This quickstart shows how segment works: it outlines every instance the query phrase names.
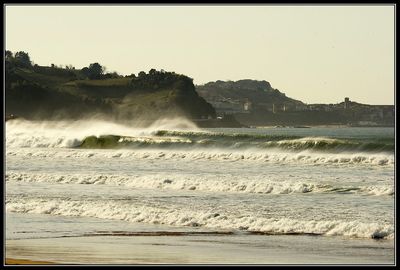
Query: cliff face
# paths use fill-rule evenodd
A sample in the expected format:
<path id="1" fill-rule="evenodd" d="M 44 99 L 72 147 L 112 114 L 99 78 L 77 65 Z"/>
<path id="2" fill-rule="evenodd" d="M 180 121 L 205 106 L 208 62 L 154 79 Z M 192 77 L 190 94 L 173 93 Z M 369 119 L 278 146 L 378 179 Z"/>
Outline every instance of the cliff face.
<path id="1" fill-rule="evenodd" d="M 191 78 L 176 73 L 152 70 L 147 74 L 142 71 L 138 77 L 134 76 L 126 77 L 118 76 L 114 78 L 95 80 L 83 79 L 79 70 L 73 70 L 54 67 L 32 66 L 19 67 L 10 62 L 6 62 L 6 81 L 5 94 L 6 114 L 13 114 L 28 119 L 74 119 L 95 115 L 114 120 L 146 119 L 150 120 L 168 116 L 183 116 L 194 119 L 215 117 L 215 111 L 213 107 L 197 94 Z"/>

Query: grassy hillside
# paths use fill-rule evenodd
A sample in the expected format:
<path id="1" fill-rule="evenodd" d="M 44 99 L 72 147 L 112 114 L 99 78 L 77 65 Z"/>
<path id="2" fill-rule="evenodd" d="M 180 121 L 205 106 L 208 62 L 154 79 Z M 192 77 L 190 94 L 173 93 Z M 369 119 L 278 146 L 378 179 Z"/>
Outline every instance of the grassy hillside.
<path id="1" fill-rule="evenodd" d="M 212 106 L 197 94 L 191 78 L 172 72 L 157 71 L 153 69 L 148 73 L 140 72 L 138 76 L 133 75 L 128 77 L 106 74 L 91 74 L 89 69 L 76 70 L 72 68 L 49 67 L 36 65 L 32 66 L 30 62 L 24 63 L 10 55 L 6 60 L 6 86 L 5 90 L 6 102 L 6 114 L 12 114 L 29 119 L 35 119 L 78 118 L 93 115 L 100 115 L 115 120 L 128 120 L 138 118 L 156 119 L 162 116 L 178 115 L 196 119 L 211 117 L 215 117 L 215 111 Z"/>

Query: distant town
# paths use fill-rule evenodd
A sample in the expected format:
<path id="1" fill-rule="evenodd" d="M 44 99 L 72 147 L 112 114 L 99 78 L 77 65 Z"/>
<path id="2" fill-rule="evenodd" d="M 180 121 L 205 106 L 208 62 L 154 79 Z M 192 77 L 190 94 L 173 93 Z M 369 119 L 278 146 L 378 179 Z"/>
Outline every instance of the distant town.
<path id="1" fill-rule="evenodd" d="M 370 105 L 357 103 L 352 101 L 347 97 L 346 97 L 343 102 L 335 104 L 273 104 L 259 104 L 256 106 L 263 108 L 267 111 L 276 114 L 311 111 L 314 112 L 333 112 L 349 114 L 351 119 L 357 119 L 357 121 L 346 123 L 350 125 L 371 126 L 377 126 L 389 122 L 386 120 L 394 118 L 395 110 L 394 105 Z M 217 114 L 217 118 L 222 118 L 226 115 L 245 114 L 251 113 L 253 110 L 252 102 L 247 99 L 243 100 L 233 100 L 229 98 L 223 98 L 219 100 L 211 100 L 207 101 L 216 109 Z"/>
<path id="2" fill-rule="evenodd" d="M 209 83 L 203 86 L 197 86 L 197 90 L 200 95 L 215 108 L 216 112 L 217 118 L 222 119 L 228 115 L 232 116 L 241 123 L 248 125 L 267 125 L 276 124 L 283 125 L 290 124 L 292 125 L 301 124 L 316 125 L 332 124 L 354 126 L 394 126 L 395 109 L 394 105 L 374 105 L 362 104 L 352 100 L 348 97 L 344 97 L 342 102 L 334 104 L 307 104 L 300 101 L 289 98 L 278 90 L 271 87 L 269 83 L 265 81 L 243 80 L 235 82 L 226 82 L 220 81 Z"/>

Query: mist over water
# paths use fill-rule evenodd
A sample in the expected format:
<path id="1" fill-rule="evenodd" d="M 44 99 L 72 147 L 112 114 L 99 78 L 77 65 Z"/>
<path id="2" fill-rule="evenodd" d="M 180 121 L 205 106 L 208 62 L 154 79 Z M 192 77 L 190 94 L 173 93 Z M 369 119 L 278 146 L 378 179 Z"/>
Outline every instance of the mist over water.
<path id="1" fill-rule="evenodd" d="M 144 125 L 142 121 L 123 124 L 114 123 L 109 121 L 97 119 L 90 119 L 71 121 L 30 121 L 17 119 L 6 122 L 6 139 L 7 147 L 73 147 L 79 145 L 85 137 L 90 136 L 114 135 L 129 136 L 137 136 L 150 135 L 155 131 L 160 129 L 183 130 L 198 130 L 195 124 L 184 118 L 165 118 L 156 120 L 150 124 Z"/>

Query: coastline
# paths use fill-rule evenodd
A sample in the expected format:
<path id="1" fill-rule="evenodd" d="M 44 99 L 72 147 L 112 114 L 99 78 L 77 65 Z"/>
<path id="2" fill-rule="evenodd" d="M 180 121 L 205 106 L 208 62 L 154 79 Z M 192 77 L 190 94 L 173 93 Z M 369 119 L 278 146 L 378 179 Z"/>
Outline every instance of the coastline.
<path id="1" fill-rule="evenodd" d="M 226 235 L 208 235 L 193 235 L 141 236 L 88 236 L 8 240 L 6 244 L 8 256 L 6 264 L 52 264 L 67 265 L 74 264 L 83 265 L 98 264 L 102 265 L 113 264 L 205 264 L 343 264 L 380 264 L 391 265 L 394 261 L 394 240 L 376 241 L 369 239 L 345 239 L 341 237 L 322 237 L 307 235 L 244 235 L 240 234 Z M 28 259 L 10 259 L 21 257 Z"/>
<path id="2" fill-rule="evenodd" d="M 46 261 L 40 261 L 24 259 L 6 258 L 5 261 L 5 265 L 39 265 L 52 264 L 56 264 L 58 263 Z"/>

